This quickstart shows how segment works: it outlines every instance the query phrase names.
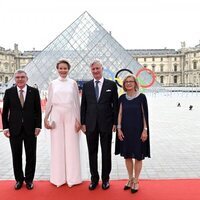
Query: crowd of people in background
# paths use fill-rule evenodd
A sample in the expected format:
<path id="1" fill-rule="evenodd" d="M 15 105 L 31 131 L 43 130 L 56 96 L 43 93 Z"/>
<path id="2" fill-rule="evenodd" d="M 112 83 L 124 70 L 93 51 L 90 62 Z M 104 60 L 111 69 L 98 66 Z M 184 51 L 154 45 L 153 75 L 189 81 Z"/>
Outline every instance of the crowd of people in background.
<path id="1" fill-rule="evenodd" d="M 193 105 L 189 105 L 189 110 L 192 110 L 193 109 Z M 177 107 L 181 107 L 181 103 L 179 101 L 177 104 Z"/>

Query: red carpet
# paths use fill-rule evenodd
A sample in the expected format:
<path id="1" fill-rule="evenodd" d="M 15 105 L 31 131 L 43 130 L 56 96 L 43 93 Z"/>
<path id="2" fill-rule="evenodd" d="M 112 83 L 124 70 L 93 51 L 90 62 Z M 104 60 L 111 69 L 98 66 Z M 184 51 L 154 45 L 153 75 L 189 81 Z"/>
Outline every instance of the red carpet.
<path id="1" fill-rule="evenodd" d="M 70 188 L 65 185 L 58 188 L 51 184 L 47 181 L 35 181 L 35 188 L 30 191 L 26 189 L 24 184 L 23 188 L 17 191 L 13 187 L 15 181 L 0 181 L 0 199 L 5 200 L 28 200 L 90 200 L 127 200 L 131 199 L 138 200 L 200 200 L 200 179 L 176 179 L 174 180 L 140 180 L 140 189 L 136 194 L 131 194 L 130 191 L 124 191 L 123 187 L 126 182 L 125 180 L 111 181 L 111 186 L 109 190 L 103 191 L 100 184 L 94 191 L 89 191 L 88 186 L 89 182 L 84 182 L 83 184 L 75 186 Z"/>

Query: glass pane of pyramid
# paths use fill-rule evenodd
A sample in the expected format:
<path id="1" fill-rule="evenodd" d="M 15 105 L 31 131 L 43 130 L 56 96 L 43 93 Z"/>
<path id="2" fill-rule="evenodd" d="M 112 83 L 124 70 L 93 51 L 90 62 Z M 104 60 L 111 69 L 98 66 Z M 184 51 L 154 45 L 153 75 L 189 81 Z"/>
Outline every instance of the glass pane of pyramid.
<path id="1" fill-rule="evenodd" d="M 59 59 L 64 58 L 68 59 L 71 65 L 69 76 L 73 79 L 79 81 L 86 81 L 92 79 L 89 66 L 92 61 L 97 58 L 101 60 L 103 64 L 104 70 L 104 77 L 110 79 L 115 80 L 115 76 L 117 72 L 121 69 L 128 69 L 132 71 L 135 75 L 142 66 L 137 62 L 133 58 L 111 35 L 111 34 L 104 29 L 88 12 L 85 12 L 78 18 L 49 44 L 49 45 L 24 68 L 28 75 L 29 79 L 28 85 L 32 85 L 37 84 L 39 89 L 44 90 L 48 89 L 49 82 L 56 78 L 57 78 L 56 64 Z M 145 71 L 145 72 L 140 73 L 139 82 L 142 80 L 142 84 L 147 84 L 151 83 L 152 79 L 151 75 Z M 152 89 L 161 89 L 161 86 L 156 82 L 154 82 Z M 128 73 L 124 72 L 119 74 L 120 80 Z M 12 86 L 13 82 L 12 80 L 9 84 Z"/>

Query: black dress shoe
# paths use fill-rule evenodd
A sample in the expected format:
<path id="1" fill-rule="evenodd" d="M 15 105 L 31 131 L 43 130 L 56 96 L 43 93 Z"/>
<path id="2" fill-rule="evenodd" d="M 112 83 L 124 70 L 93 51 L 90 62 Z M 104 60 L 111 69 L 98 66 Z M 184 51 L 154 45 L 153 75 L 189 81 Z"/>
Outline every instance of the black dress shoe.
<path id="1" fill-rule="evenodd" d="M 89 190 L 93 190 L 97 187 L 98 183 L 99 182 L 91 182 L 89 186 Z"/>
<path id="2" fill-rule="evenodd" d="M 124 185 L 124 190 L 128 190 L 132 188 L 131 187 L 133 183 L 133 179 L 129 179 L 125 186 Z"/>
<path id="3" fill-rule="evenodd" d="M 134 178 L 133 184 L 131 188 L 131 193 L 135 193 L 138 192 L 139 188 L 139 184 L 138 180 L 135 180 Z"/>
<path id="4" fill-rule="evenodd" d="M 107 190 L 110 186 L 109 181 L 106 181 L 102 183 L 102 188 L 103 190 Z"/>
<path id="5" fill-rule="evenodd" d="M 33 182 L 26 182 L 26 187 L 28 190 L 32 190 L 34 187 L 34 186 Z"/>
<path id="6" fill-rule="evenodd" d="M 125 185 L 124 188 L 124 190 L 128 190 L 132 188 L 131 187 L 127 185 Z"/>
<path id="7" fill-rule="evenodd" d="M 23 184 L 23 181 L 17 181 L 14 187 L 15 189 L 16 190 L 22 189 L 21 188 Z"/>

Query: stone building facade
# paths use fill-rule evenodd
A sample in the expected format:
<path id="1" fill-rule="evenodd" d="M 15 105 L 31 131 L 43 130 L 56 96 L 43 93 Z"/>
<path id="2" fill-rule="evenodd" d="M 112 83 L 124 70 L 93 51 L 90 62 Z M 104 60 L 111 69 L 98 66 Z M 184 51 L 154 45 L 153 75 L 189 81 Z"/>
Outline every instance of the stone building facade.
<path id="1" fill-rule="evenodd" d="M 19 52 L 18 45 L 16 44 L 14 44 L 14 50 L 8 49 L 9 50 L 4 49 L 6 48 L 0 47 L 0 86 L 7 83 L 13 76 L 14 72 L 18 69 L 22 68 L 34 58 L 34 56 L 38 54 L 39 52 L 34 50 L 32 51 L 24 51 L 23 54 L 20 50 Z"/>
<path id="2" fill-rule="evenodd" d="M 161 85 L 166 86 L 200 86 L 200 43 L 194 47 L 190 48 L 186 48 L 185 42 L 183 42 L 180 49 L 176 51 L 175 49 L 139 49 L 127 50 L 133 57 L 136 60 L 144 67 L 149 69 L 153 71 L 156 75 L 156 79 Z M 17 69 L 22 68 L 28 63 L 37 55 L 41 52 L 33 49 L 32 51 L 24 51 L 23 53 L 18 49 L 18 45 L 14 43 L 14 50 L 6 50 L 2 47 L 0 47 L 0 86 L 7 83 L 12 77 L 14 73 Z"/>
<path id="3" fill-rule="evenodd" d="M 200 86 L 200 44 L 194 47 L 190 48 L 185 48 L 185 42 L 183 42 L 180 49 L 176 51 L 175 49 L 141 49 L 127 50 L 133 57 L 136 60 L 143 66 L 155 72 L 156 76 L 156 80 L 164 86 Z"/>

